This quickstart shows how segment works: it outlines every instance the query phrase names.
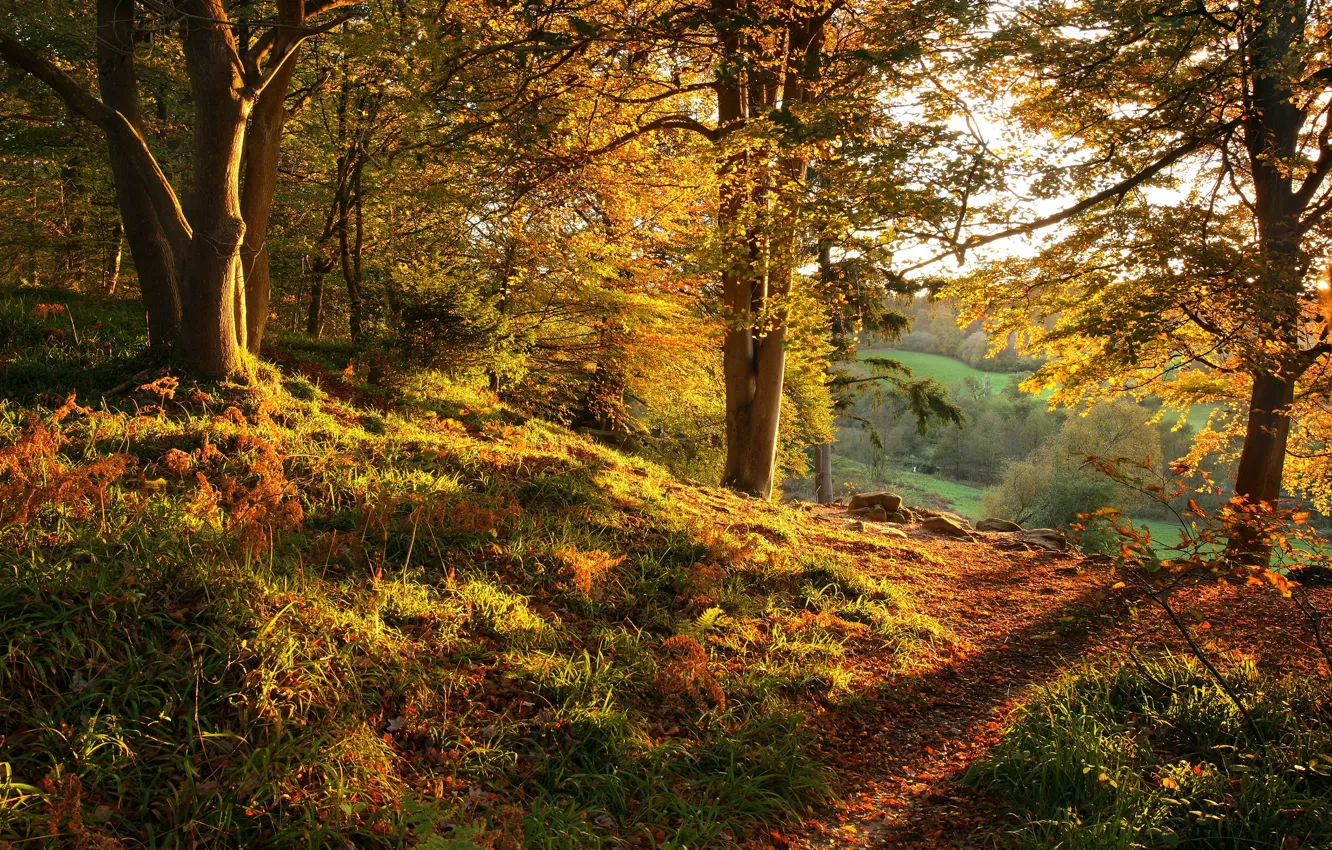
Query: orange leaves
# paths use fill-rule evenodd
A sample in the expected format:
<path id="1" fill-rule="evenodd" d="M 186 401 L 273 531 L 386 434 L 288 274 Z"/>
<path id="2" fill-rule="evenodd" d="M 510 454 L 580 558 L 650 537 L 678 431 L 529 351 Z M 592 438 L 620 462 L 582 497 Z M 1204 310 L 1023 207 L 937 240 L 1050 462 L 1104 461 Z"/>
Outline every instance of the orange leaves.
<path id="1" fill-rule="evenodd" d="M 39 322 L 44 321 L 51 317 L 64 315 L 66 312 L 65 306 L 61 304 L 38 303 L 33 306 L 29 313 L 30 317 Z"/>
<path id="2" fill-rule="evenodd" d="M 656 674 L 655 685 L 659 693 L 669 701 L 687 701 L 696 707 L 703 709 L 725 710 L 726 701 L 725 694 L 715 676 L 709 671 L 706 651 L 696 640 L 685 635 L 676 635 L 662 642 L 663 659 Z"/>
<path id="3" fill-rule="evenodd" d="M 178 476 L 182 477 L 186 475 L 192 467 L 194 459 L 191 455 L 178 449 L 169 449 L 163 458 L 163 462 L 169 470 Z"/>
<path id="4" fill-rule="evenodd" d="M 696 563 L 686 570 L 685 591 L 691 600 L 701 606 L 710 606 L 716 603 L 717 597 L 717 591 L 726 573 L 725 569 L 715 564 Z"/>
<path id="5" fill-rule="evenodd" d="M 560 559 L 574 586 L 582 593 L 589 596 L 600 596 L 599 590 L 594 594 L 594 584 L 599 578 L 624 561 L 624 556 L 613 556 L 603 550 L 580 551 L 571 546 L 563 546 L 554 550 L 554 554 Z"/>
<path id="6" fill-rule="evenodd" d="M 1291 594 L 1291 588 L 1296 585 L 1286 577 L 1272 570 L 1263 570 L 1261 574 L 1263 579 L 1269 583 L 1280 592 L 1283 597 L 1289 597 Z"/>
<path id="7" fill-rule="evenodd" d="M 128 455 L 112 454 L 88 462 L 74 463 L 59 453 L 64 440 L 58 424 L 72 413 L 88 414 L 89 410 L 76 404 L 73 394 L 52 413 L 48 424 L 30 414 L 25 430 L 13 445 L 0 449 L 0 527 L 27 524 L 42 506 L 69 507 L 79 517 L 87 516 L 90 499 L 104 500 L 108 486 L 122 477 L 133 461 Z"/>
<path id="8" fill-rule="evenodd" d="M 173 376 L 167 375 L 137 387 L 137 391 L 149 393 L 158 396 L 159 400 L 163 401 L 174 398 L 175 392 L 179 385 L 179 380 Z"/>
<path id="9" fill-rule="evenodd" d="M 521 508 L 515 500 L 510 498 L 505 500 L 494 500 L 485 505 L 472 501 L 459 502 L 450 509 L 450 519 L 454 525 L 465 531 L 498 536 L 498 531 L 504 523 L 521 515 Z"/>

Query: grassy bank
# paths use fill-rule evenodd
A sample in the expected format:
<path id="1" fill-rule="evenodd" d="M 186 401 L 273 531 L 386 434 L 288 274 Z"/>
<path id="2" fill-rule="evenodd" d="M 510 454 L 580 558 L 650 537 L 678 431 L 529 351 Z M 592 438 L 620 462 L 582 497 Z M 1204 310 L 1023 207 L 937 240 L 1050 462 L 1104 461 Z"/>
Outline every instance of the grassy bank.
<path id="1" fill-rule="evenodd" d="M 153 373 L 127 394 L 100 396 L 108 383 L 143 365 L 124 356 L 135 346 L 108 321 L 76 340 L 54 332 L 68 316 L 37 309 L 41 294 L 5 298 L 0 329 L 25 378 L 0 405 L 0 795 L 0 837 L 21 846 L 61 833 L 83 846 L 322 846 L 463 848 L 632 846 L 674 848 L 730 845 L 827 797 L 827 773 L 802 718 L 813 707 L 854 701 L 945 636 L 898 584 L 864 570 L 868 552 L 880 551 L 909 575 L 914 552 L 810 522 L 803 512 L 677 482 L 661 469 L 503 409 L 489 394 L 464 387 L 422 400 L 411 414 L 370 410 L 331 397 L 306 379 L 264 367 L 252 385 L 193 384 Z M 74 304 L 89 315 L 117 306 Z"/>
<path id="2" fill-rule="evenodd" d="M 883 348 L 863 349 L 859 352 L 859 359 L 863 360 L 870 357 L 886 358 L 898 361 L 913 371 L 913 375 L 919 378 L 934 377 L 946 385 L 951 385 L 968 377 L 990 386 L 995 393 L 1001 391 L 1013 381 L 1019 381 L 1029 373 L 1017 373 L 989 372 L 977 369 L 958 359 L 936 354 Z"/>
<path id="3" fill-rule="evenodd" d="M 1026 372 L 1016 373 L 990 372 L 978 369 L 958 359 L 937 354 L 880 348 L 860 350 L 859 358 L 880 357 L 896 360 L 908 367 L 916 378 L 934 378 L 949 386 L 965 378 L 970 377 L 991 388 L 992 392 L 1001 392 L 1014 382 L 1019 382 L 1030 374 Z M 1200 404 L 1192 407 L 1185 418 L 1189 425 L 1196 431 L 1202 430 L 1218 404 Z"/>
<path id="4" fill-rule="evenodd" d="M 1326 685 L 1301 678 L 1270 679 L 1243 665 L 1228 672 L 1232 684 L 1246 698 L 1257 739 L 1235 706 L 1195 661 L 1170 658 L 1089 668 L 1072 673 L 1022 707 L 989 761 L 974 766 L 967 777 L 974 786 L 1002 795 L 1014 809 L 1009 835 L 1020 847 L 1080 850 L 1126 850 L 1133 847 L 1288 848 L 1327 846 L 1332 837 L 1332 699 Z"/>

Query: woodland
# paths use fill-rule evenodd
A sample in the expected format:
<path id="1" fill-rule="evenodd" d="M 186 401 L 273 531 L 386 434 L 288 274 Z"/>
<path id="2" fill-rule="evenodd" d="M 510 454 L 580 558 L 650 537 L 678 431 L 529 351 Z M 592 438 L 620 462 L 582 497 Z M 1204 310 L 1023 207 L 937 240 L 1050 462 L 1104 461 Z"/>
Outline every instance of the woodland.
<path id="1" fill-rule="evenodd" d="M 736 847 L 1313 848 L 1332 844 L 1332 562 L 1332 88 L 1332 2 L 1303 0 L 0 0 L 0 848 L 384 847 L 447 850 Z"/>

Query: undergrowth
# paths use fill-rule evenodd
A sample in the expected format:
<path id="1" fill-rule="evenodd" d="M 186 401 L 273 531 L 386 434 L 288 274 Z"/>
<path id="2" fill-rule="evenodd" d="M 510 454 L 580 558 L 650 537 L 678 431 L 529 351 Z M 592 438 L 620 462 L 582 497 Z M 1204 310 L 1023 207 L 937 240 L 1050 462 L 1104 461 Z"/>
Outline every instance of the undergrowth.
<path id="1" fill-rule="evenodd" d="M 1099 850 L 1157 847 L 1280 848 L 1287 850 L 1328 846 L 1332 839 L 1332 689 L 1303 677 L 1275 679 L 1260 675 L 1250 664 L 1240 664 L 1226 672 L 1241 695 L 1263 741 L 1255 740 L 1240 713 L 1202 667 L 1191 658 L 1169 657 L 1090 667 L 1071 673 L 1021 707 L 989 760 L 972 768 L 966 779 L 973 785 L 1002 795 L 1015 810 L 1013 836 L 1021 847 Z"/>
<path id="2" fill-rule="evenodd" d="M 126 394 L 99 398 L 109 379 L 143 369 L 83 322 L 78 343 L 52 332 L 67 317 L 30 292 L 0 300 L 13 383 L 0 408 L 0 835 L 15 846 L 164 847 L 701 847 L 733 844 L 828 797 L 827 770 L 815 757 L 802 713 L 865 693 L 883 671 L 857 665 L 862 654 L 910 668 L 923 645 L 947 638 L 895 584 L 868 575 L 827 536 L 810 535 L 802 512 L 679 483 L 661 469 L 508 411 L 479 389 L 461 387 L 452 399 L 415 398 L 405 411 L 369 410 L 332 397 L 309 379 L 267 368 L 251 385 L 194 385 L 163 373 Z M 75 381 L 65 362 L 89 366 Z"/>

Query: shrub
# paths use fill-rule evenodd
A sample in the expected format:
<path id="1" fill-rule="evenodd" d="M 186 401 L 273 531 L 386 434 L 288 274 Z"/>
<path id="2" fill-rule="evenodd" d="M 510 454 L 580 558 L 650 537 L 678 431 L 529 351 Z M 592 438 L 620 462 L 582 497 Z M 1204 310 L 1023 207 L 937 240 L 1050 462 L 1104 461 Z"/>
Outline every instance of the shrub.
<path id="1" fill-rule="evenodd" d="M 1302 677 L 1268 678 L 1247 664 L 1227 673 L 1246 698 L 1247 708 L 1266 744 L 1253 740 L 1239 711 L 1193 659 L 1169 657 L 1162 660 L 1091 667 L 1068 675 L 1021 706 L 991 757 L 967 772 L 968 784 L 1004 796 L 1020 821 L 1013 833 L 1021 847 L 1121 848 L 1182 846 L 1224 848 L 1328 846 L 1332 833 L 1332 688 Z"/>

